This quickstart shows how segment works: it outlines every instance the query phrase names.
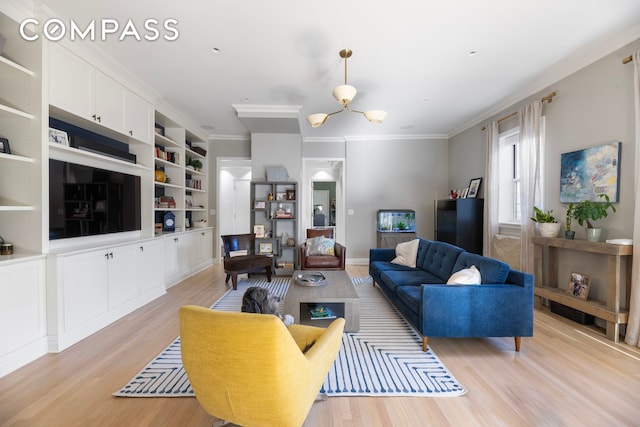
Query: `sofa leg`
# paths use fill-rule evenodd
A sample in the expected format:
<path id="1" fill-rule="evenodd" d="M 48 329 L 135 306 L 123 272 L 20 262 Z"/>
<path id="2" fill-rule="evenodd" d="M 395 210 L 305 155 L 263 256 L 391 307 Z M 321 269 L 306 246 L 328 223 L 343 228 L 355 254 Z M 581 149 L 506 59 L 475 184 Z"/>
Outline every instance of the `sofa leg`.
<path id="1" fill-rule="evenodd" d="M 428 337 L 422 337 L 422 351 L 425 352 L 427 351 L 427 347 Z"/>
<path id="2" fill-rule="evenodd" d="M 515 338 L 514 336 L 515 344 L 515 351 L 518 352 L 520 351 L 521 339 L 521 337 L 517 336 Z"/>

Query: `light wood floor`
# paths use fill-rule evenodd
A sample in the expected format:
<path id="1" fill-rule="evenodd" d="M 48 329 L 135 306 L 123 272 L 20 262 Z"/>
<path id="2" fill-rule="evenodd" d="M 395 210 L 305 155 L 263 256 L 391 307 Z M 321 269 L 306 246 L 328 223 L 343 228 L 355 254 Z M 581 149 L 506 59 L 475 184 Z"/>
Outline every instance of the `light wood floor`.
<path id="1" fill-rule="evenodd" d="M 304 426 L 403 426 L 640 426 L 640 353 L 637 349 L 607 341 L 599 331 L 589 329 L 544 311 L 535 311 L 535 337 L 523 338 L 521 353 L 513 352 L 513 338 L 473 339 L 430 339 L 429 345 L 469 393 L 461 397 L 443 398 L 385 398 L 377 397 L 331 398 L 314 404 Z M 0 379 L 0 426 L 211 426 L 215 419 L 204 412 L 194 398 L 118 398 L 111 396 L 178 335 L 178 308 L 184 304 L 210 305 L 225 292 L 224 276 L 219 266 L 214 266 L 169 289 L 167 294 L 61 353 L 47 355 L 5 377 Z M 367 266 L 349 266 L 347 270 L 352 277 L 368 276 Z"/>

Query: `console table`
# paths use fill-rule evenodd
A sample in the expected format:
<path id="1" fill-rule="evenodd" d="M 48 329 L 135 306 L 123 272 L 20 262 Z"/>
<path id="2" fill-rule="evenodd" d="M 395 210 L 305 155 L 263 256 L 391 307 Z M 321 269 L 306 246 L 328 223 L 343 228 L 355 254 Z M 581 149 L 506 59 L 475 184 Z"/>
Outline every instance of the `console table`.
<path id="1" fill-rule="evenodd" d="M 535 282 L 534 295 L 536 295 L 536 306 L 540 306 L 541 298 L 545 298 L 584 312 L 604 320 L 606 324 L 606 337 L 617 343 L 619 339 L 619 325 L 628 323 L 628 311 L 621 308 L 622 257 L 628 257 L 626 265 L 626 295 L 628 300 L 631 287 L 631 257 L 633 253 L 633 246 L 611 244 L 599 242 L 589 242 L 585 240 L 571 240 L 560 238 L 533 237 L 534 248 Z M 582 300 L 565 293 L 566 285 L 558 281 L 558 250 L 569 250 L 599 254 L 607 256 L 606 301 L 594 300 L 595 299 Z M 545 248 L 548 255 L 546 265 L 544 261 Z"/>

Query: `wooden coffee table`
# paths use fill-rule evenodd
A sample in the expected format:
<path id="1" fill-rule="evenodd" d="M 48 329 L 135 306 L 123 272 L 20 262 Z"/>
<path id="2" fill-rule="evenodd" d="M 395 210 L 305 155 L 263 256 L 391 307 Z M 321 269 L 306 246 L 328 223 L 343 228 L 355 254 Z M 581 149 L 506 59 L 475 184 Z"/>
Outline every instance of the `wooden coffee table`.
<path id="1" fill-rule="evenodd" d="M 319 271 L 327 278 L 327 284 L 320 286 L 301 286 L 294 279 L 298 273 L 308 273 L 314 271 L 306 270 L 294 271 L 285 299 L 285 313 L 293 316 L 296 323 L 321 327 L 327 327 L 334 319 L 312 319 L 309 311 L 319 304 L 328 308 L 338 317 L 343 317 L 346 322 L 344 331 L 349 332 L 359 332 L 359 315 L 360 303 L 355 289 L 351 280 L 346 271 Z"/>

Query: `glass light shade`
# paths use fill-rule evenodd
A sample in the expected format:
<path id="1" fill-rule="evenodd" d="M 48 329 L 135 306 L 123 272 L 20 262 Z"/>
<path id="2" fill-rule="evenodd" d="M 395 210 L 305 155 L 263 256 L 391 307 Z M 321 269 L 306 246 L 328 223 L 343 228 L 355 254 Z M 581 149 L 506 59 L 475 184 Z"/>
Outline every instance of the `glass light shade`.
<path id="1" fill-rule="evenodd" d="M 355 96 L 357 92 L 356 88 L 350 85 L 340 85 L 335 87 L 332 92 L 333 95 L 336 100 L 343 105 L 348 105 L 352 101 Z"/>
<path id="2" fill-rule="evenodd" d="M 325 123 L 328 117 L 328 114 L 322 113 L 315 113 L 317 114 L 312 114 L 308 116 L 307 115 L 307 120 L 312 127 L 318 127 Z"/>
<path id="3" fill-rule="evenodd" d="M 366 118 L 373 123 L 374 123 L 378 124 L 383 122 L 386 117 L 387 113 L 386 111 L 378 110 L 371 110 L 363 113 Z"/>

